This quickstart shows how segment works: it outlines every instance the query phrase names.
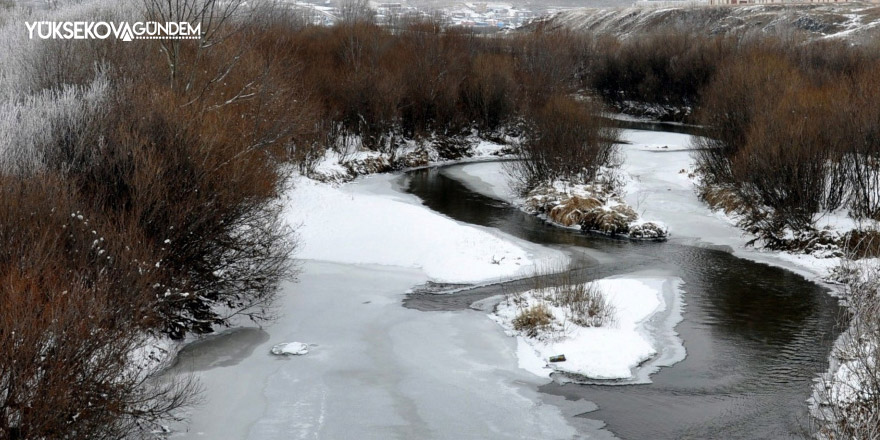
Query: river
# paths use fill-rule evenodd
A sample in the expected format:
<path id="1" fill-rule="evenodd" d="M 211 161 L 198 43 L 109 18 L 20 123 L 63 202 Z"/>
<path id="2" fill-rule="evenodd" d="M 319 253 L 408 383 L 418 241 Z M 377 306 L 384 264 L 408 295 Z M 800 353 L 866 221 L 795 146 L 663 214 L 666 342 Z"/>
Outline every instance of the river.
<path id="1" fill-rule="evenodd" d="M 491 166 L 466 164 L 412 171 L 399 178 L 400 190 L 418 197 L 427 208 L 461 222 L 496 229 L 529 242 L 562 250 L 575 256 L 572 271 L 577 279 L 587 280 L 635 272 L 659 272 L 683 279 L 683 319 L 675 328 L 687 351 L 686 359 L 653 373 L 648 384 L 588 384 L 547 382 L 516 368 L 515 343 L 483 314 L 469 308 L 476 301 L 523 287 L 521 282 L 498 283 L 447 295 L 405 294 L 408 288 L 427 280 L 416 270 L 306 262 L 301 283 L 285 286 L 279 322 L 267 328 L 232 331 L 184 348 L 174 374 L 195 372 L 206 386 L 205 405 L 192 412 L 193 422 L 173 435 L 189 438 L 309 438 L 592 438 L 614 435 L 625 439 L 717 439 L 800 438 L 809 435 L 810 425 L 806 404 L 814 378 L 825 369 L 842 310 L 825 288 L 789 270 L 753 261 L 773 257 L 742 258 L 735 229 L 710 216 L 694 195 L 690 182 L 671 167 L 687 162 L 687 152 L 659 145 L 626 151 L 628 171 L 638 177 L 627 198 L 647 217 L 667 221 L 674 236 L 667 242 L 635 242 L 611 239 L 553 226 L 475 188 Z M 288 340 L 318 342 L 312 353 L 300 359 L 274 359 L 266 353 L 271 344 Z M 665 133 L 630 130 L 631 139 L 652 139 Z"/>

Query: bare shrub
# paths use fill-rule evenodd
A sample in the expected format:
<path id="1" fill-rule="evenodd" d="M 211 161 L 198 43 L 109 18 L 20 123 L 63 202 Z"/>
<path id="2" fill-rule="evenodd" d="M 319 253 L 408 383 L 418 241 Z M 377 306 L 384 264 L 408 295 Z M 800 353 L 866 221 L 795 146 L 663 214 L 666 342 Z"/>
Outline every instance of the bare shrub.
<path id="1" fill-rule="evenodd" d="M 402 73 L 402 83 L 403 91 L 399 108 L 401 128 L 406 136 L 417 137 L 429 136 L 435 130 L 444 135 L 455 135 L 470 124 L 471 119 L 459 105 L 461 88 L 469 69 L 467 46 L 471 37 L 466 34 L 446 31 L 442 23 L 437 19 L 413 19 L 408 21 L 399 36 L 400 46 L 396 52 L 398 59 L 394 62 L 407 67 Z"/>
<path id="2" fill-rule="evenodd" d="M 804 86 L 796 89 L 788 89 L 779 99 L 776 105 L 759 111 L 749 130 L 745 145 L 732 160 L 733 179 L 740 184 L 741 199 L 748 207 L 748 221 L 763 231 L 777 232 L 785 228 L 800 231 L 812 227 L 814 213 L 835 210 L 843 203 L 842 194 L 837 191 L 842 185 L 829 165 L 839 162 L 840 138 L 834 129 L 826 124 L 828 118 L 823 117 L 834 97 L 834 91 L 823 89 L 817 90 Z M 762 212 L 765 206 L 771 208 L 769 213 Z"/>
<path id="3" fill-rule="evenodd" d="M 835 133 L 846 143 L 841 147 L 844 153 L 843 164 L 848 174 L 846 178 L 847 186 L 852 192 L 848 201 L 851 215 L 857 218 L 875 220 L 880 219 L 880 169 L 877 162 L 880 155 L 880 108 L 874 104 L 880 97 L 880 79 L 877 78 L 876 69 L 880 68 L 880 62 L 875 62 L 856 74 L 848 87 L 843 87 L 832 111 L 838 116 L 834 121 L 834 126 L 838 128 Z"/>
<path id="4" fill-rule="evenodd" d="M 84 438 L 112 439 L 133 436 L 158 427 L 158 423 L 177 417 L 179 410 L 191 403 L 197 386 L 191 381 L 152 382 L 151 376 L 161 364 L 132 365 L 132 354 L 147 342 L 147 334 L 158 322 L 152 286 L 157 278 L 149 246 L 133 225 L 106 218 L 100 211 L 85 210 L 76 191 L 61 177 L 43 173 L 30 177 L 0 175 L 0 275 L 0 347 L 4 354 L 0 360 L 0 437 L 11 439 L 38 438 Z"/>
<path id="5" fill-rule="evenodd" d="M 523 85 L 524 105 L 528 107 L 542 107 L 552 96 L 566 94 L 578 89 L 577 80 L 587 67 L 584 63 L 584 55 L 591 39 L 587 36 L 561 30 L 548 33 L 539 29 L 534 32 L 519 36 L 511 42 L 512 52 L 517 62 L 517 81 Z"/>
<path id="6" fill-rule="evenodd" d="M 584 76 L 585 84 L 599 93 L 609 102 L 619 104 L 628 100 L 658 105 L 685 107 L 696 107 L 700 101 L 700 94 L 712 79 L 716 70 L 733 51 L 736 45 L 732 39 L 720 36 L 693 35 L 681 30 L 662 30 L 639 37 L 623 40 L 607 37 L 598 40 L 590 46 L 591 68 Z"/>
<path id="7" fill-rule="evenodd" d="M 343 0 L 339 8 L 340 10 L 340 18 L 343 24 L 350 25 L 361 23 L 374 23 L 376 13 L 370 6 L 369 2 L 366 0 Z"/>
<path id="8" fill-rule="evenodd" d="M 497 54 L 481 54 L 474 58 L 463 87 L 463 94 L 466 111 L 476 120 L 479 126 L 489 130 L 495 129 L 507 122 L 515 115 L 518 89 L 514 75 L 514 61 L 510 56 Z"/>
<path id="9" fill-rule="evenodd" d="M 854 66 L 860 64 L 861 54 L 835 61 L 829 54 L 828 63 L 805 66 L 803 60 L 821 58 L 818 47 L 807 45 L 792 49 L 770 43 L 749 44 L 737 54 L 727 59 L 706 91 L 698 118 L 706 127 L 707 136 L 695 140 L 697 163 L 704 177 L 703 196 L 713 198 L 718 189 L 732 193 L 733 197 L 724 197 L 725 208 L 744 215 L 744 225 L 759 236 L 768 246 L 781 246 L 785 230 L 804 231 L 812 229 L 816 214 L 848 206 L 856 217 L 869 216 L 875 177 L 871 163 L 873 135 L 877 114 L 873 107 L 855 95 L 872 94 L 862 84 L 870 84 L 872 80 L 861 76 Z"/>
<path id="10" fill-rule="evenodd" d="M 602 112 L 601 107 L 593 101 L 580 102 L 566 96 L 557 96 L 550 99 L 547 103 L 528 118 L 532 125 L 528 138 L 519 145 L 517 150 L 521 160 L 512 163 L 508 171 L 520 191 L 524 192 L 546 181 L 556 179 L 565 179 L 573 183 L 588 183 L 594 180 L 600 167 L 609 165 L 613 159 L 620 132 L 616 128 L 608 127 L 607 122 L 601 118 Z"/>
<path id="11" fill-rule="evenodd" d="M 701 107 L 697 114 L 698 123 L 706 127 L 707 135 L 695 139 L 697 166 L 704 172 L 709 184 L 734 183 L 730 161 L 747 143 L 747 138 L 753 122 L 760 110 L 771 106 L 791 83 L 804 83 L 793 66 L 776 54 L 762 52 L 741 54 L 725 61 L 718 68 L 718 72 L 704 90 Z"/>

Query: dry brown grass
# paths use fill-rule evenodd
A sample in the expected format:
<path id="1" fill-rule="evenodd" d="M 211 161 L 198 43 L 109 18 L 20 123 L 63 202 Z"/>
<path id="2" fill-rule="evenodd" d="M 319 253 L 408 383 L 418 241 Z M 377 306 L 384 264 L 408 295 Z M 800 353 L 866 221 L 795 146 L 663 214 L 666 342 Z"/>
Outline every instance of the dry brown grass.
<path id="1" fill-rule="evenodd" d="M 574 196 L 566 200 L 555 206 L 548 212 L 548 216 L 553 222 L 566 226 L 580 225 L 587 213 L 592 211 L 604 205 L 600 200 L 590 197 L 584 197 Z"/>
<path id="2" fill-rule="evenodd" d="M 730 188 L 721 186 L 713 186 L 705 185 L 700 188 L 700 196 L 712 209 L 721 210 L 727 214 L 735 214 L 741 212 L 743 207 L 738 196 L 734 190 Z"/>
<path id="3" fill-rule="evenodd" d="M 553 317 L 548 308 L 542 304 L 538 304 L 524 309 L 514 318 L 513 323 L 514 329 L 522 332 L 528 337 L 536 337 L 551 326 L 553 322 Z"/>
<path id="4" fill-rule="evenodd" d="M 596 209 L 586 213 L 581 223 L 582 229 L 586 230 L 595 231 L 610 235 L 616 235 L 627 234 L 629 231 L 629 223 L 638 219 L 638 214 L 630 207 L 626 205 L 617 205 L 609 209 Z"/>
<path id="5" fill-rule="evenodd" d="M 880 231 L 872 230 L 853 230 L 844 235 L 842 240 L 842 244 L 846 254 L 852 259 L 871 258 L 880 257 Z"/>
<path id="6" fill-rule="evenodd" d="M 550 298 L 555 305 L 564 309 L 568 320 L 582 327 L 597 327 L 609 324 L 614 320 L 614 307 L 607 300 L 601 289 L 594 283 L 575 283 L 565 282 L 550 288 Z"/>

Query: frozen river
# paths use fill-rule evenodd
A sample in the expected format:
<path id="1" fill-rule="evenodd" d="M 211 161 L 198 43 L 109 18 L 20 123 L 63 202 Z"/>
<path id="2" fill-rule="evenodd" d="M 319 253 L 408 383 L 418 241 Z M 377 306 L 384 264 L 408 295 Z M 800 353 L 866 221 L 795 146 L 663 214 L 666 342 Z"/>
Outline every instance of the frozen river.
<path id="1" fill-rule="evenodd" d="M 190 345 L 182 353 L 173 374 L 195 374 L 205 388 L 204 403 L 192 412 L 190 425 L 175 427 L 174 438 L 248 439 L 483 438 L 619 438 L 797 438 L 809 429 L 805 402 L 814 376 L 825 368 L 839 309 L 821 287 L 792 272 L 752 261 L 766 261 L 810 274 L 775 257 L 746 250 L 738 230 L 709 212 L 696 198 L 685 170 L 690 164 L 687 135 L 628 130 L 625 169 L 634 177 L 628 186 L 628 200 L 645 218 L 666 221 L 674 238 L 665 243 L 634 243 L 591 236 L 549 225 L 508 205 L 498 163 L 470 164 L 411 172 L 404 176 L 362 180 L 346 185 L 343 194 L 318 194 L 326 199 L 351 197 L 354 210 L 364 193 L 406 204 L 407 215 L 438 215 L 387 228 L 378 239 L 357 241 L 357 229 L 342 231 L 345 241 L 311 243 L 299 282 L 285 285 L 278 304 L 280 319 L 265 328 L 232 330 Z M 688 356 L 666 368 L 659 358 L 641 366 L 653 375 L 641 385 L 556 384 L 520 368 L 517 342 L 471 304 L 522 286 L 514 282 L 493 283 L 451 295 L 407 295 L 408 290 L 431 279 L 430 273 L 484 285 L 468 271 L 458 272 L 446 266 L 484 264 L 477 251 L 487 248 L 524 266 L 541 261 L 572 261 L 575 277 L 585 280 L 635 273 L 679 277 L 682 281 L 682 320 L 675 328 Z M 417 242 L 405 247 L 394 239 L 423 236 L 437 248 L 453 234 L 459 242 L 451 249 L 438 249 L 439 261 L 419 248 Z M 314 344 L 304 357 L 279 357 L 268 354 L 272 345 L 290 340 Z M 497 281 L 526 273 L 518 267 L 493 264 L 491 278 Z M 399 260 L 387 255 L 368 265 L 373 253 L 407 255 Z M 323 245 L 345 250 L 329 254 Z M 304 235 L 323 237 L 306 229 Z"/>

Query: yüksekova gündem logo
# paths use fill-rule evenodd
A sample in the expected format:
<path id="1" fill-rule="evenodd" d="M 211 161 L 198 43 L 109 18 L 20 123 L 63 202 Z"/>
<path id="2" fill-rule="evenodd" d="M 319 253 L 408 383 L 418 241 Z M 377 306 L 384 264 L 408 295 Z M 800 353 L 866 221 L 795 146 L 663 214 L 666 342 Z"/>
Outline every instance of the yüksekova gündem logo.
<path id="1" fill-rule="evenodd" d="M 37 21 L 25 23 L 30 39 L 46 39 L 79 40 L 115 38 L 124 41 L 132 41 L 138 39 L 199 39 L 201 35 L 201 23 L 194 25 L 187 22 L 142 22 L 68 21 Z"/>

